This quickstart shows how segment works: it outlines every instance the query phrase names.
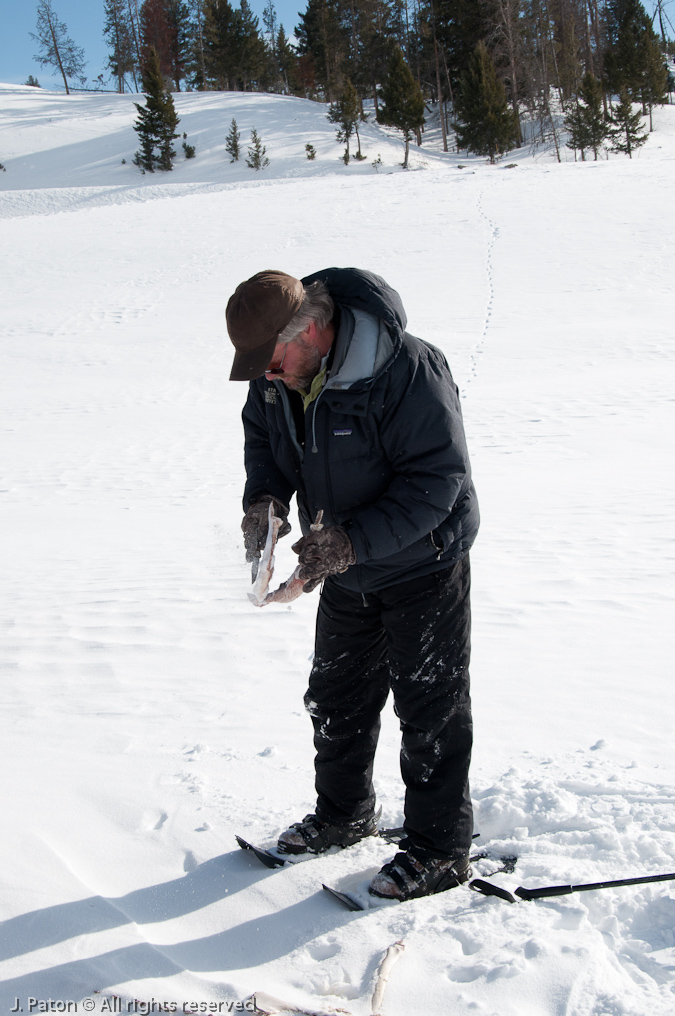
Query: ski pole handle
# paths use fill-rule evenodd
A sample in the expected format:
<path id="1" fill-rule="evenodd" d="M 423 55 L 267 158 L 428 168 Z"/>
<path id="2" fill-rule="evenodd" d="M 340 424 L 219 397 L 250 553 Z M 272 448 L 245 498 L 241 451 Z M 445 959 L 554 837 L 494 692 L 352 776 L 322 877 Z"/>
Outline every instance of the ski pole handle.
<path id="1" fill-rule="evenodd" d="M 528 900 L 566 895 L 576 891 L 575 887 L 568 885 L 561 885 L 559 886 L 553 886 L 536 889 L 530 889 L 519 887 L 515 890 L 515 895 L 524 900 Z"/>

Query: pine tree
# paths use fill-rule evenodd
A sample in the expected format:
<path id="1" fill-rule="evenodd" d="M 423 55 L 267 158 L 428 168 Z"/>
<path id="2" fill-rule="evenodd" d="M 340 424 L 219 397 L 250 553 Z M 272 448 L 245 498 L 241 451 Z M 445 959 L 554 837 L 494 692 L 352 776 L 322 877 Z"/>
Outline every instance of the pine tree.
<path id="1" fill-rule="evenodd" d="M 273 0 L 267 0 L 263 13 L 263 22 L 267 36 L 267 42 L 274 55 L 276 48 L 278 19 L 276 10 Z"/>
<path id="2" fill-rule="evenodd" d="M 589 142 L 583 114 L 584 107 L 582 106 L 577 98 L 573 106 L 569 108 L 564 118 L 563 125 L 569 136 L 567 143 L 567 147 L 575 151 L 575 162 L 577 150 L 580 152 L 582 161 L 585 161 L 585 152 L 589 147 Z"/>
<path id="3" fill-rule="evenodd" d="M 36 33 L 29 33 L 38 44 L 42 51 L 33 58 L 42 66 L 51 66 L 58 68 L 63 78 L 66 93 L 70 94 L 67 78 L 76 78 L 82 85 L 86 79 L 82 73 L 85 65 L 84 50 L 76 45 L 68 35 L 67 25 L 60 21 L 52 5 L 52 0 L 38 0 Z"/>
<path id="4" fill-rule="evenodd" d="M 170 80 L 173 76 L 170 35 L 170 30 L 166 0 L 144 0 L 140 8 L 141 68 L 143 89 L 147 92 L 149 88 L 146 73 L 150 51 L 154 49 L 158 57 L 160 70 L 163 78 Z"/>
<path id="5" fill-rule="evenodd" d="M 228 0 L 205 0 L 204 15 L 204 58 L 208 79 L 213 88 L 228 90 L 234 87 L 235 69 L 236 30 L 235 13 Z"/>
<path id="6" fill-rule="evenodd" d="M 409 144 L 415 130 L 420 128 L 424 123 L 424 101 L 420 89 L 403 57 L 402 51 L 396 46 L 389 62 L 387 76 L 382 87 L 381 96 L 384 106 L 378 111 L 378 122 L 394 127 L 402 132 L 405 144 L 403 168 L 408 169 Z"/>
<path id="7" fill-rule="evenodd" d="M 632 151 L 642 146 L 647 141 L 648 133 L 642 129 L 641 116 L 640 110 L 633 112 L 631 99 L 628 90 L 624 87 L 620 94 L 620 102 L 614 109 L 610 118 L 611 122 L 610 133 L 613 143 L 609 151 L 627 154 L 632 160 Z"/>
<path id="8" fill-rule="evenodd" d="M 597 161 L 598 154 L 608 136 L 608 124 L 603 108 L 601 84 L 589 70 L 583 77 L 580 89 L 580 97 L 584 104 L 584 119 L 587 131 L 588 147 L 594 151 L 594 160 Z"/>
<path id="9" fill-rule="evenodd" d="M 396 43 L 404 47 L 406 38 L 405 17 L 401 0 L 353 0 L 350 12 L 351 43 L 347 64 L 348 72 L 360 96 L 368 95 L 372 97 L 376 115 L 378 111 L 377 85 L 386 78 L 388 64 Z"/>
<path id="10" fill-rule="evenodd" d="M 493 165 L 496 157 L 517 145 L 517 128 L 513 111 L 508 108 L 504 86 L 497 79 L 493 62 L 484 43 L 480 42 L 476 48 L 463 77 L 456 100 L 456 111 L 460 121 L 454 124 L 458 146 L 479 155 L 487 155 Z"/>
<path id="11" fill-rule="evenodd" d="M 355 88 L 348 79 L 346 85 L 339 99 L 331 104 L 327 118 L 331 123 L 337 124 L 336 137 L 338 142 L 346 145 L 343 161 L 347 166 L 350 158 L 350 139 L 357 126 L 361 110 L 360 103 Z"/>
<path id="12" fill-rule="evenodd" d="M 357 151 L 353 157 L 359 161 L 364 161 L 366 157 L 361 150 L 359 130 L 358 126 L 360 122 L 363 123 L 367 122 L 368 113 L 364 113 L 362 104 L 359 100 L 359 115 L 355 124 L 354 130 L 357 141 Z"/>
<path id="13" fill-rule="evenodd" d="M 176 154 L 172 142 L 177 138 L 176 127 L 179 122 L 171 94 L 165 90 L 157 52 L 153 47 L 148 53 L 144 74 L 146 94 L 146 106 L 135 103 L 139 116 L 134 127 L 140 138 L 140 150 L 135 153 L 134 161 L 143 171 L 154 172 L 155 168 L 164 171 L 169 171 L 173 168 L 172 161 Z"/>
<path id="14" fill-rule="evenodd" d="M 134 54 L 133 67 L 131 72 L 134 82 L 134 90 L 139 91 L 138 83 L 141 78 L 142 57 L 141 50 L 140 19 L 138 0 L 126 0 L 128 19 L 133 45 Z"/>
<path id="15" fill-rule="evenodd" d="M 170 65 L 170 75 L 175 87 L 176 91 L 180 91 L 180 81 L 185 78 L 186 70 L 190 55 L 190 9 L 184 0 L 164 0 L 166 13 L 166 20 L 168 31 L 168 53 Z"/>
<path id="16" fill-rule="evenodd" d="M 251 134 L 251 144 L 248 149 L 248 155 L 245 161 L 249 167 L 257 171 L 269 165 L 269 159 L 265 157 L 266 149 L 262 144 L 261 140 L 255 128 L 253 128 Z"/>
<path id="17" fill-rule="evenodd" d="M 190 13 L 188 54 L 186 60 L 186 71 L 190 85 L 200 90 L 205 90 L 207 86 L 207 77 L 205 57 L 205 0 L 189 0 Z"/>
<path id="18" fill-rule="evenodd" d="M 309 58 L 304 66 L 311 70 L 326 99 L 331 101 L 338 97 L 343 83 L 350 46 L 350 32 L 347 18 L 348 8 L 338 0 L 308 0 L 306 11 L 299 14 L 300 22 L 295 31 L 298 42 L 298 51 L 301 57 Z"/>
<path id="19" fill-rule="evenodd" d="M 239 7 L 234 13 L 234 51 L 236 76 L 242 87 L 242 91 L 246 91 L 256 83 L 264 70 L 265 64 L 265 45 L 259 33 L 259 22 L 253 13 L 248 0 L 240 0 Z"/>
<path id="20" fill-rule="evenodd" d="M 648 62 L 648 45 L 647 40 L 651 37 L 656 38 L 651 22 L 640 0 L 608 0 L 606 7 L 606 29 L 609 46 L 604 58 L 604 68 L 607 85 L 613 94 L 618 94 L 623 88 L 627 88 L 631 96 L 636 100 L 640 97 L 641 88 Z"/>
<path id="21" fill-rule="evenodd" d="M 653 106 L 663 104 L 667 101 L 668 70 L 664 62 L 659 42 L 653 33 L 645 37 L 643 44 L 645 52 L 644 68 L 640 93 L 640 97 L 643 104 L 643 110 L 646 106 L 649 113 L 650 125 L 650 133 L 653 129 Z"/>
<path id="22" fill-rule="evenodd" d="M 296 61 L 296 56 L 288 41 L 283 25 L 281 25 L 278 31 L 276 43 L 276 57 L 282 82 L 286 93 L 291 92 L 295 84 L 295 79 L 294 72 Z"/>
<path id="23" fill-rule="evenodd" d="M 283 91 L 283 82 L 277 54 L 278 20 L 276 9 L 273 0 L 267 0 L 262 16 L 264 28 L 262 35 L 265 55 L 260 81 L 266 91 Z"/>
<path id="24" fill-rule="evenodd" d="M 240 134 L 236 120 L 232 118 L 230 129 L 226 138 L 226 151 L 231 157 L 230 162 L 238 161 L 241 153 L 240 138 Z"/>
<path id="25" fill-rule="evenodd" d="M 587 72 L 582 80 L 575 107 L 566 115 L 564 125 L 570 136 L 568 147 L 581 151 L 583 161 L 585 150 L 593 150 L 595 161 L 608 135 L 608 125 L 602 107 L 602 92 L 601 85 L 591 72 Z"/>
<path id="26" fill-rule="evenodd" d="M 123 93 L 125 89 L 125 75 L 134 71 L 134 43 L 128 8 L 126 0 L 105 0 L 104 12 L 105 18 L 103 34 L 111 49 L 107 63 L 108 68 L 117 79 L 119 92 Z"/>
<path id="27" fill-rule="evenodd" d="M 443 51 L 447 56 L 447 63 L 451 87 L 454 93 L 459 88 L 462 76 L 467 69 L 478 42 L 495 33 L 497 18 L 490 17 L 493 12 L 490 5 L 472 0 L 434 0 L 437 19 L 437 31 L 438 39 Z"/>

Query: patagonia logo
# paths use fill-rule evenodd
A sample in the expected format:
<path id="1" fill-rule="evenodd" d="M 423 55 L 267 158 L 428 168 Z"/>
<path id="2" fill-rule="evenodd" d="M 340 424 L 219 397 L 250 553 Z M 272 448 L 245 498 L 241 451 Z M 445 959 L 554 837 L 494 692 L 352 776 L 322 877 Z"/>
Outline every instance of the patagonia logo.
<path id="1" fill-rule="evenodd" d="M 277 393 L 275 387 L 268 387 L 264 393 L 264 398 L 266 403 L 273 405 L 275 405 L 277 401 Z"/>
<path id="2" fill-rule="evenodd" d="M 352 429 L 333 429 L 333 436 L 348 436 L 352 434 Z"/>

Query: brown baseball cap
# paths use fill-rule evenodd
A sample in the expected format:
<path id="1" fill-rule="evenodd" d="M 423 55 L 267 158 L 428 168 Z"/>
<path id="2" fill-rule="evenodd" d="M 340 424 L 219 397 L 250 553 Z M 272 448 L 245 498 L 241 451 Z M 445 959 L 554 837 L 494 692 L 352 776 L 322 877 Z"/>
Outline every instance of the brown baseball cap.
<path id="1" fill-rule="evenodd" d="M 240 284 L 228 301 L 226 315 L 228 333 L 236 351 L 229 380 L 244 381 L 255 379 L 263 374 L 271 362 L 278 337 L 300 308 L 304 297 L 304 288 L 301 281 L 281 271 L 267 270 L 258 273 L 248 280 Z"/>

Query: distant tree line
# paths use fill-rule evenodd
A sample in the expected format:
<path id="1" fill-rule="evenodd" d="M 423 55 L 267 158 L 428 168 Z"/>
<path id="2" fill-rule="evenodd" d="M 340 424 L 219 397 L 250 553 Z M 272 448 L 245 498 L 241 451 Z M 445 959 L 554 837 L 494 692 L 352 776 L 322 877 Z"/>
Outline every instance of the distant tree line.
<path id="1" fill-rule="evenodd" d="M 109 68 L 121 88 L 140 90 L 143 62 L 152 46 L 158 51 L 162 73 L 175 88 L 289 92 L 334 103 L 350 80 L 360 97 L 378 102 L 377 86 L 383 83 L 392 53 L 398 46 L 427 99 L 452 103 L 479 43 L 484 43 L 514 111 L 540 104 L 553 87 L 565 100 L 574 96 L 585 74 L 591 72 L 601 82 L 606 94 L 617 94 L 625 84 L 636 94 L 648 87 L 649 64 L 672 45 L 667 37 L 670 23 L 659 0 L 653 21 L 638 0 L 309 0 L 296 28 L 297 45 L 290 45 L 272 0 L 267 0 L 261 26 L 247 0 L 240 0 L 237 7 L 228 0 L 104 0 L 105 22 L 104 33 L 110 49 Z"/>
<path id="2" fill-rule="evenodd" d="M 330 103 L 338 116 L 348 156 L 352 122 L 357 133 L 364 100 L 372 100 L 378 120 L 392 124 L 421 143 L 424 115 L 418 115 L 420 98 L 439 123 L 445 150 L 453 128 L 458 145 L 492 158 L 524 141 L 558 144 L 562 115 L 585 110 L 590 88 L 600 99 L 603 116 L 608 122 L 615 99 L 641 104 L 643 116 L 664 100 L 675 85 L 665 66 L 665 53 L 673 50 L 666 0 L 655 0 L 653 19 L 639 0 L 308 0 L 290 44 L 272 1 L 267 0 L 260 25 L 247 0 L 155 0 L 104 0 L 104 33 L 109 49 L 108 68 L 120 92 L 144 90 L 150 50 L 157 52 L 161 74 L 171 89 L 266 91 L 297 95 Z M 46 11 L 53 13 L 51 0 L 38 0 L 45 52 L 52 44 Z M 391 120 L 396 103 L 406 106 L 405 125 Z M 46 62 L 54 61 L 53 51 L 43 53 Z"/>

